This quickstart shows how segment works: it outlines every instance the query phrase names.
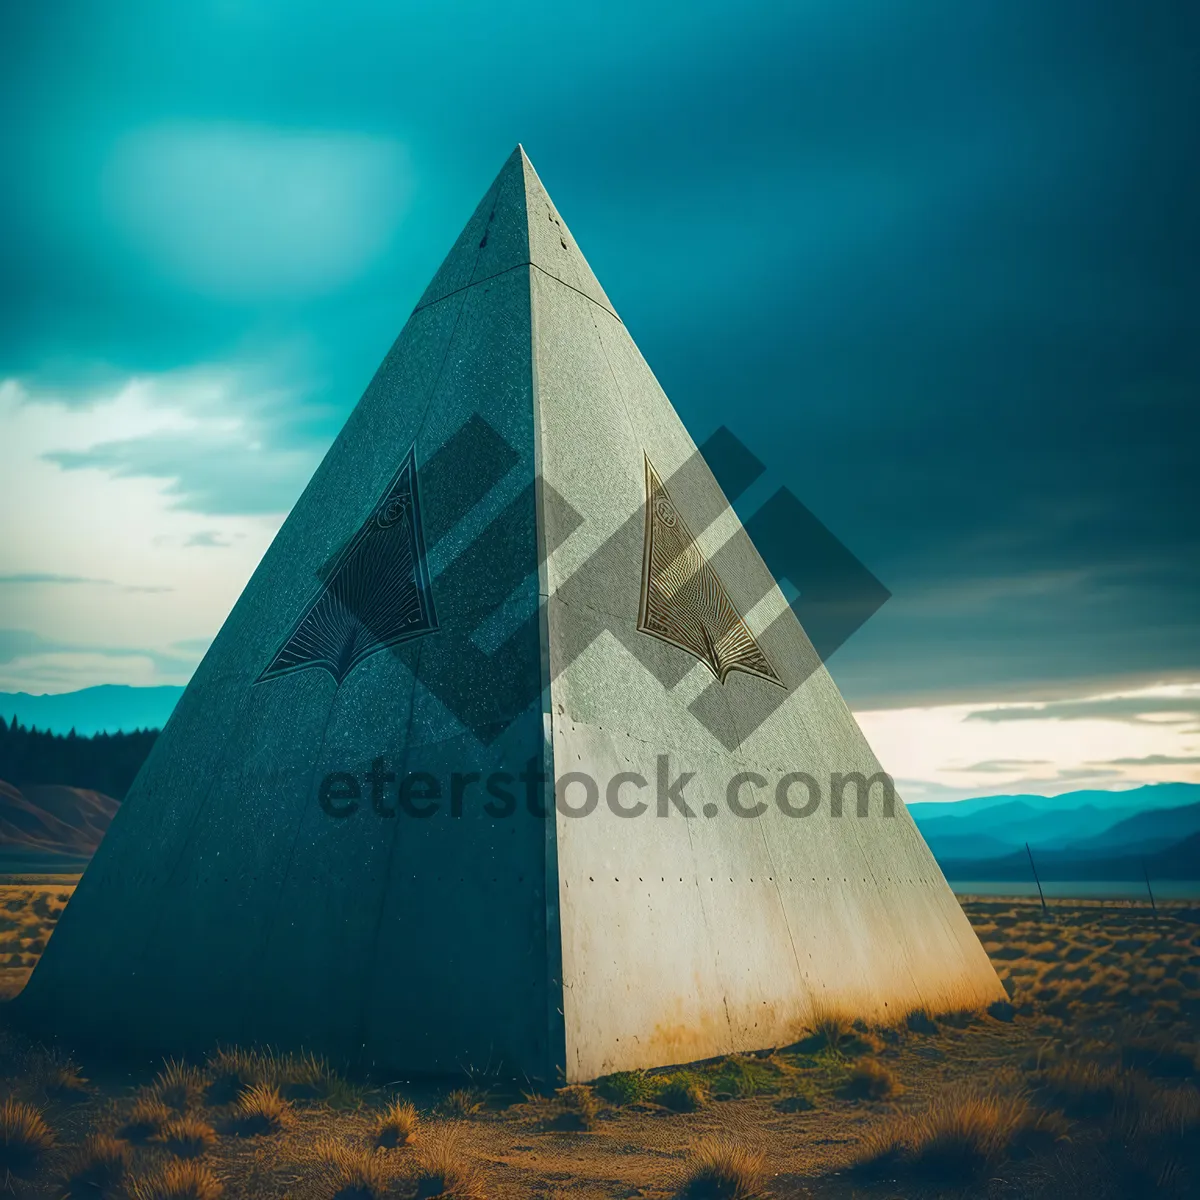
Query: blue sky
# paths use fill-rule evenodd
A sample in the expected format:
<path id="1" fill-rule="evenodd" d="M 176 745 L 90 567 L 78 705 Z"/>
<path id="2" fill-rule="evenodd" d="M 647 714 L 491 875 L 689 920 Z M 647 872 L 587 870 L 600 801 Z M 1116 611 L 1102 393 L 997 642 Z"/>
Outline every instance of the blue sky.
<path id="1" fill-rule="evenodd" d="M 475 204 L 515 142 L 523 143 L 624 320 L 697 440 L 724 422 L 890 587 L 894 597 L 830 662 L 848 699 L 902 757 L 916 719 L 980 756 L 979 783 L 1193 777 L 1200 752 L 1191 686 L 1200 679 L 1200 523 L 1194 455 L 1200 375 L 1200 168 L 1194 150 L 1200 10 L 1186 0 L 1143 7 L 1100 0 L 1036 3 L 572 3 L 113 3 L 8 4 L 0 16 L 0 413 L 5 511 L 20 514 L 0 536 L 0 689 L 46 692 L 102 682 L 183 682 Z M 1044 703 L 1093 704 L 1104 719 L 1046 717 Z M 966 721 L 981 706 L 1002 706 L 1021 720 Z M 1183 762 L 1103 765 L 1115 757 Z M 1133 737 L 1106 758 L 1098 744 Z"/>

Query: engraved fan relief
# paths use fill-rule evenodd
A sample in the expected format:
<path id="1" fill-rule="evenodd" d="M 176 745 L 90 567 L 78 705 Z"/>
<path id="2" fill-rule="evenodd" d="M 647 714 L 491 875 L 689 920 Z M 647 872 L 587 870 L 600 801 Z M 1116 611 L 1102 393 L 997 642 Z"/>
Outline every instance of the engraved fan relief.
<path id="1" fill-rule="evenodd" d="M 414 445 L 368 519 L 322 574 L 325 582 L 257 682 L 309 668 L 325 669 L 340 685 L 354 668 L 371 654 L 437 630 L 423 537 Z"/>
<path id="2" fill-rule="evenodd" d="M 647 498 L 642 585 L 638 629 L 689 653 L 705 664 L 722 684 L 733 670 L 753 675 L 783 687 L 783 683 L 728 596 L 718 576 L 700 552 L 691 533 L 647 456 L 645 460 Z"/>

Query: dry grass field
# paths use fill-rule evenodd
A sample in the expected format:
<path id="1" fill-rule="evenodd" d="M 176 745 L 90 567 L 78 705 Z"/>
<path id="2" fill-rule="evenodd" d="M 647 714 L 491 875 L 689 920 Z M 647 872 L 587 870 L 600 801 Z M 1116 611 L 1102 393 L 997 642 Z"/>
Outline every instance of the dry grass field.
<path id="1" fill-rule="evenodd" d="M 9 998 L 23 987 L 59 916 L 73 892 L 77 877 L 31 876 L 0 876 L 0 1000 Z"/>
<path id="2" fill-rule="evenodd" d="M 1012 1002 L 986 1013 L 912 1014 L 900 1028 L 868 1029 L 829 1019 L 798 1045 L 671 1070 L 619 1075 L 545 1095 L 523 1094 L 504 1081 L 477 1077 L 400 1090 L 344 1077 L 313 1057 L 227 1048 L 200 1063 L 159 1063 L 140 1073 L 71 1059 L 65 1050 L 31 1045 L 0 1021 L 0 1187 L 28 1197 L 111 1197 L 115 1200 L 374 1200 L 385 1197 L 607 1198 L 894 1197 L 1178 1197 L 1200 1195 L 1200 908 L 1115 902 L 1052 902 L 1046 915 L 1035 900 L 977 899 L 963 904 L 1009 990 Z M 0 887 L 2 969 L 15 991 L 44 943 L 70 885 L 29 880 Z"/>

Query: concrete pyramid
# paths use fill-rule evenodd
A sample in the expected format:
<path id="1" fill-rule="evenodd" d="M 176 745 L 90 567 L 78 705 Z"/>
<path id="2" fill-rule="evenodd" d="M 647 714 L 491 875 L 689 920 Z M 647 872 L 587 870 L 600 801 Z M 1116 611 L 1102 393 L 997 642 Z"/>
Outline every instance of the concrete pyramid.
<path id="1" fill-rule="evenodd" d="M 29 1022 L 71 1038 L 180 1054 L 226 1042 L 302 1045 L 361 1063 L 417 1073 L 499 1066 L 537 1078 L 570 1080 L 785 1043 L 825 1011 L 881 1021 L 1002 998 L 999 980 L 903 805 L 868 783 L 881 769 L 806 636 L 519 147 L 486 194 L 249 582 L 171 717 L 16 1005 Z"/>

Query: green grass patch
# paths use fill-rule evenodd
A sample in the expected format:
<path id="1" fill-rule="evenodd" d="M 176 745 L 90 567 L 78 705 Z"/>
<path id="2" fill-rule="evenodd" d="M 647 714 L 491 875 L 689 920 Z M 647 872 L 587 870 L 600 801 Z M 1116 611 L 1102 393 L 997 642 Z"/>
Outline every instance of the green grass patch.
<path id="1" fill-rule="evenodd" d="M 644 1071 L 626 1071 L 612 1074 L 597 1080 L 593 1086 L 596 1093 L 614 1105 L 620 1106 L 653 1101 L 659 1088 L 658 1080 Z"/>
<path id="2" fill-rule="evenodd" d="M 775 1103 L 775 1108 L 780 1111 L 789 1113 L 809 1111 L 820 1106 L 821 1089 L 811 1076 L 797 1074 L 787 1078 L 779 1098 Z"/>
<path id="3" fill-rule="evenodd" d="M 776 1053 L 768 1057 L 735 1055 L 683 1068 L 620 1072 L 597 1079 L 592 1086 L 595 1093 L 616 1107 L 649 1103 L 681 1111 L 694 1111 L 713 1099 L 741 1099 L 762 1096 L 778 1097 L 795 1105 L 797 1111 L 816 1106 L 821 1093 L 832 1093 L 845 1084 L 856 1061 L 841 1050 L 826 1045 L 811 1053 Z"/>
<path id="4" fill-rule="evenodd" d="M 731 1095 L 738 1098 L 778 1094 L 783 1084 L 783 1072 L 771 1061 L 739 1056 L 735 1056 L 720 1061 L 708 1072 L 706 1081 L 715 1095 Z"/>
<path id="5" fill-rule="evenodd" d="M 672 1071 L 659 1078 L 659 1085 L 655 1098 L 657 1103 L 678 1112 L 694 1112 L 705 1106 L 711 1097 L 711 1089 L 708 1082 L 701 1073 L 693 1070 Z"/>

